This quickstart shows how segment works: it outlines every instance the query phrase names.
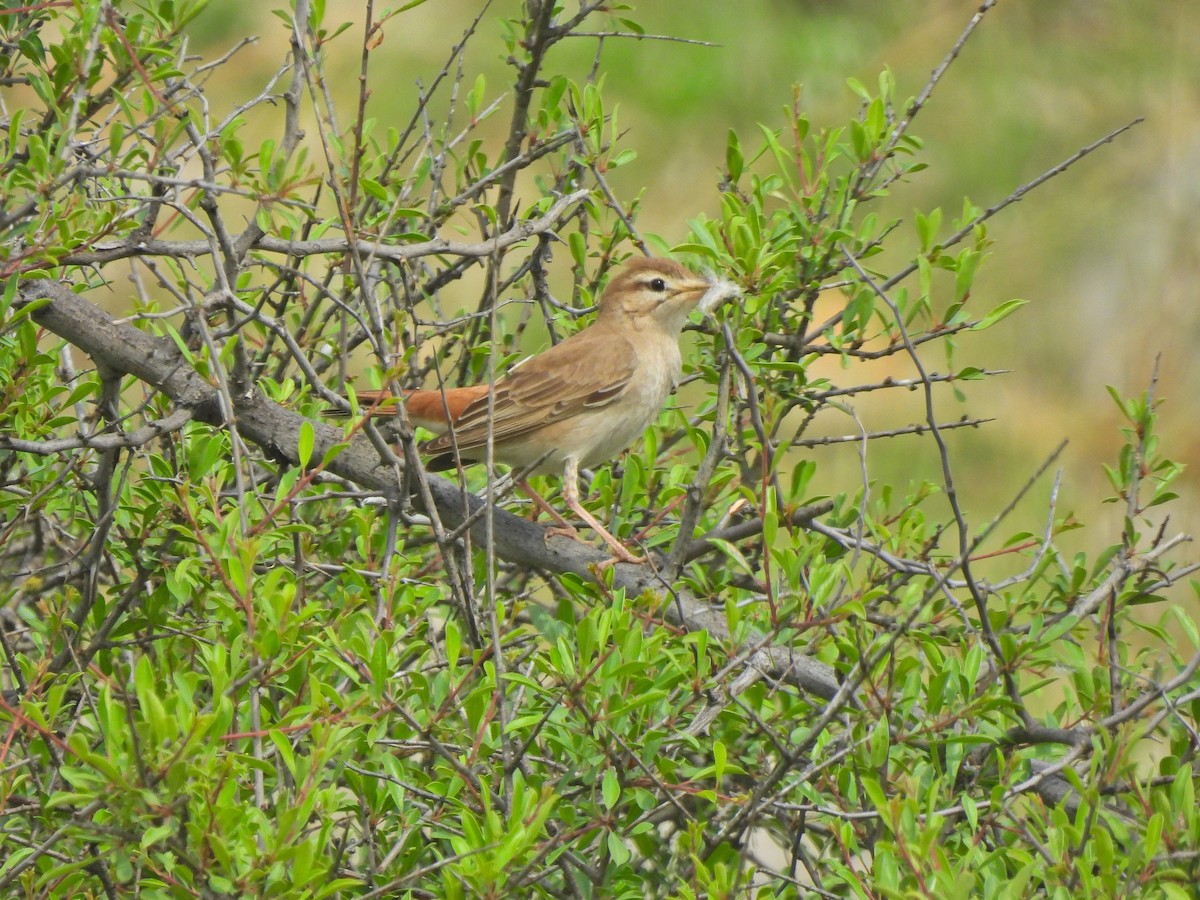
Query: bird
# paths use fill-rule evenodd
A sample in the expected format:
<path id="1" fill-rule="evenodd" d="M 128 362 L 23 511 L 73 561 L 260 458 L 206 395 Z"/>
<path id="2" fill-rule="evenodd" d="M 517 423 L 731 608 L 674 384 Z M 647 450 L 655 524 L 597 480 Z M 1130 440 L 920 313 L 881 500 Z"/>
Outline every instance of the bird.
<path id="1" fill-rule="evenodd" d="M 578 471 L 612 459 L 636 440 L 657 417 L 682 372 L 679 338 L 691 312 L 698 308 L 707 313 L 723 301 L 740 294 L 735 284 L 711 275 L 699 276 L 672 259 L 645 257 L 628 261 L 602 292 L 593 324 L 523 361 L 493 382 L 461 387 L 409 390 L 400 395 L 409 421 L 437 435 L 420 448 L 432 457 L 425 468 L 435 472 L 486 460 L 489 435 L 492 443 L 492 459 L 529 475 L 561 473 L 563 500 L 612 550 L 612 562 L 643 564 L 646 558 L 635 556 L 580 503 Z M 389 391 L 359 391 L 356 398 L 374 415 L 396 414 L 395 399 Z M 517 484 L 560 525 L 545 534 L 565 534 L 578 538 L 578 532 L 521 478 Z"/>

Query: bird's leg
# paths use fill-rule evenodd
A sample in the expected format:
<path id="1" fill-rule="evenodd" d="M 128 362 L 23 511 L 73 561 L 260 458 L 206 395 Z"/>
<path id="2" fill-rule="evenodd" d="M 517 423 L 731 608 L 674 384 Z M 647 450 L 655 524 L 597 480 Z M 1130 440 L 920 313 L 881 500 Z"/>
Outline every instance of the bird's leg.
<path id="1" fill-rule="evenodd" d="M 518 488 L 541 510 L 546 513 L 557 523 L 556 527 L 548 529 L 546 533 L 547 537 L 558 534 L 578 539 L 578 531 L 560 515 L 528 482 L 526 478 L 517 478 L 516 483 Z"/>
<path id="2" fill-rule="evenodd" d="M 566 461 L 563 482 L 563 498 L 569 508 L 579 516 L 600 536 L 613 552 L 615 561 L 636 564 L 645 564 L 646 558 L 633 555 L 619 540 L 605 529 L 580 503 L 578 484 L 578 466 L 576 460 L 569 457 Z"/>

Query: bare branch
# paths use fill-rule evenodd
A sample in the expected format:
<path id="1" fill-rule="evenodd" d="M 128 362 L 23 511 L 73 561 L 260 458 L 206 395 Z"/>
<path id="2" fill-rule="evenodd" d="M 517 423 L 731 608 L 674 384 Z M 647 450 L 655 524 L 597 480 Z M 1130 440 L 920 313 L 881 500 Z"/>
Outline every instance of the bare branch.
<path id="1" fill-rule="evenodd" d="M 409 261 L 427 256 L 440 255 L 482 258 L 505 250 L 531 237 L 550 231 L 573 207 L 591 192 L 586 189 L 581 189 L 558 199 L 545 214 L 535 219 L 520 221 L 509 230 L 489 240 L 473 243 L 436 239 L 415 244 L 397 245 L 340 237 L 327 239 L 290 241 L 264 234 L 253 242 L 248 249 L 299 257 L 354 252 L 393 262 Z M 58 260 L 59 265 L 93 266 L 130 257 L 169 257 L 190 259 L 211 254 L 213 245 L 207 240 L 175 241 L 141 239 L 96 246 L 92 250 L 67 255 Z"/>

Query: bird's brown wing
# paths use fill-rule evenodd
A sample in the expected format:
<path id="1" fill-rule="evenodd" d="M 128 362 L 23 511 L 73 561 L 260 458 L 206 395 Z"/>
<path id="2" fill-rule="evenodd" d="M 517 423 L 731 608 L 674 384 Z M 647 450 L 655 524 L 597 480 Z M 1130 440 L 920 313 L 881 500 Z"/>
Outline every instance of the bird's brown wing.
<path id="1" fill-rule="evenodd" d="M 636 368 L 634 349 L 626 339 L 611 333 L 596 333 L 594 326 L 529 359 L 497 381 L 492 406 L 491 432 L 493 442 L 518 439 L 546 424 L 592 409 L 602 408 L 616 400 L 628 389 Z M 469 405 L 455 421 L 452 440 L 449 433 L 429 443 L 426 448 L 434 453 L 457 446 L 461 454 L 487 444 L 489 423 L 489 405 L 486 393 Z"/>

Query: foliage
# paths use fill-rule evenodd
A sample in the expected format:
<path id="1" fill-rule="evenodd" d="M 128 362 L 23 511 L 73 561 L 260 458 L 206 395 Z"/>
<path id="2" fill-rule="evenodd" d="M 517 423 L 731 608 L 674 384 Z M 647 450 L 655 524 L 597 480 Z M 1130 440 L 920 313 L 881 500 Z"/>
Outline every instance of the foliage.
<path id="1" fill-rule="evenodd" d="M 727 138 L 720 211 L 694 217 L 675 252 L 739 281 L 747 298 L 693 329 L 681 399 L 625 458 L 593 474 L 588 501 L 626 539 L 657 551 L 657 589 L 633 593 L 619 570 L 535 569 L 440 522 L 408 432 L 398 459 L 372 421 L 356 415 L 328 452 L 311 424 L 294 439 L 252 443 L 243 403 L 253 393 L 318 420 L 358 381 L 398 388 L 484 379 L 522 352 L 573 331 L 613 267 L 654 240 L 637 229 L 638 202 L 617 197 L 605 175 L 637 160 L 597 68 L 559 68 L 551 51 L 578 33 L 639 33 L 632 11 L 595 2 L 502 4 L 468 26 L 403 123 L 374 121 L 369 93 L 389 86 L 371 69 L 348 127 L 327 100 L 328 53 L 354 38 L 320 3 L 298 2 L 266 40 L 291 62 L 253 97 L 234 103 L 206 92 L 206 74 L 239 58 L 193 59 L 186 40 L 203 2 L 33 5 L 0 14 L 0 75 L 5 81 L 0 240 L 0 540 L 5 736 L 0 784 L 0 885 L 9 895 L 286 896 L 794 896 L 1189 896 L 1200 875 L 1200 820 L 1194 799 L 1199 638 L 1194 622 L 1159 605 L 1193 569 L 1160 521 L 1179 468 L 1158 447 L 1155 392 L 1117 402 L 1129 425 L 1110 479 L 1124 525 L 1099 558 L 1063 556 L 1055 539 L 1078 522 L 1051 506 L 1044 534 L 1004 533 L 1005 509 L 982 525 L 962 514 L 947 434 L 980 420 L 946 416 L 947 395 L 992 373 L 957 361 L 973 336 L 1019 310 L 1022 301 L 973 297 L 974 278 L 990 252 L 986 210 L 923 210 L 907 222 L 878 219 L 871 204 L 924 167 L 910 126 L 928 95 L 904 101 L 887 71 L 871 86 L 851 82 L 860 113 L 838 128 L 810 123 L 798 95 L 779 123 Z M 30 301 L 21 286 L 48 273 L 179 353 L 218 396 L 219 415 L 103 364 L 86 370 L 45 325 L 49 299 Z M 846 443 L 935 456 L 940 483 L 862 484 L 858 493 L 829 496 L 804 448 L 843 439 L 814 431 L 818 415 L 851 413 L 855 398 L 915 391 L 925 412 L 903 430 L 847 436 Z M 401 477 L 383 492 L 339 477 L 339 458 L 367 439 Z M 513 82 L 499 89 L 464 65 L 463 48 L 482 43 L 508 57 Z M 404 5 L 360 35 L 365 63 L 387 24 L 403 25 Z M 895 271 L 876 270 L 885 248 L 910 260 Z M 485 138 L 485 122 L 509 118 L 500 142 Z M 486 472 L 467 471 L 465 490 L 490 488 Z M 942 375 L 926 364 L 935 348 L 950 365 Z"/>

